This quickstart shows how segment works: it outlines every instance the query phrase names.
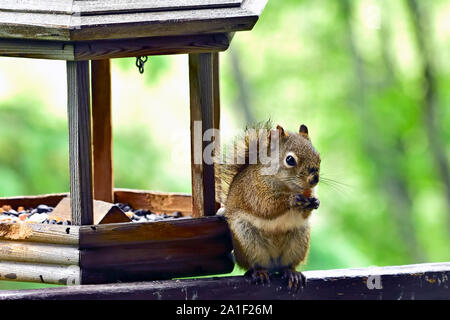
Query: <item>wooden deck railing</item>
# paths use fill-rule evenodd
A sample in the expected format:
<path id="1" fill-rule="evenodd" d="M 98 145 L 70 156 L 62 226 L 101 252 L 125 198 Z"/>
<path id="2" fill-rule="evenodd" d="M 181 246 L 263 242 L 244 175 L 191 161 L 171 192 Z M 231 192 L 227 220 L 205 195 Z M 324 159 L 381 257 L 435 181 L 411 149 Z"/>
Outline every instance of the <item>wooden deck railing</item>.
<path id="1" fill-rule="evenodd" d="M 37 299 L 163 299 L 193 300 L 222 299 L 228 300 L 271 299 L 438 299 L 450 299 L 450 262 L 445 263 L 438 263 L 356 269 L 342 269 L 318 271 L 304 271 L 307 281 L 306 287 L 294 293 L 287 290 L 285 282 L 280 279 L 273 279 L 270 285 L 257 285 L 249 283 L 244 277 L 220 277 L 200 279 L 173 280 L 114 284 L 73 286 L 32 290 L 0 291 L 0 300 Z"/>

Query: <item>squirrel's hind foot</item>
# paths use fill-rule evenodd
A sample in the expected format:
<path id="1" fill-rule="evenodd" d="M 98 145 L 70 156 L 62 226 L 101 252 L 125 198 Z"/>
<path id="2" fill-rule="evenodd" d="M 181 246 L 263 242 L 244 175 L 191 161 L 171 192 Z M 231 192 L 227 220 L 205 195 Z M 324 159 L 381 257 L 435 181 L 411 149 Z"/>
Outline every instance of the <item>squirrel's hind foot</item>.
<path id="1" fill-rule="evenodd" d="M 244 276 L 252 281 L 252 283 L 261 284 L 270 284 L 270 276 L 268 270 L 249 268 L 251 269 L 247 270 Z"/>
<path id="2" fill-rule="evenodd" d="M 282 279 L 287 279 L 288 285 L 288 289 L 297 292 L 300 288 L 304 288 L 306 285 L 306 277 L 300 272 L 290 269 L 284 269 L 282 275 Z"/>

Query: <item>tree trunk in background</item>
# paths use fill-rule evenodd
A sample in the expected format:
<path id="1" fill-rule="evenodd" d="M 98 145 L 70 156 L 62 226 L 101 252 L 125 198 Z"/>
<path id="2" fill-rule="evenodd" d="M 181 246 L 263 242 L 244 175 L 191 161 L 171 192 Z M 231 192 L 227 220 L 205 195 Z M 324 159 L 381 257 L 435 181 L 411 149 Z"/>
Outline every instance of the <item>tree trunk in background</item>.
<path id="1" fill-rule="evenodd" d="M 377 128 L 375 123 L 372 120 L 373 116 L 367 104 L 366 98 L 368 87 L 368 80 L 365 73 L 362 59 L 357 49 L 353 27 L 351 22 L 352 12 L 351 2 L 345 0 L 339 2 L 345 18 L 345 24 L 347 36 L 347 43 L 350 53 L 353 58 L 353 66 L 356 80 L 355 97 L 356 103 L 354 110 L 364 124 L 364 131 L 361 133 L 363 146 L 368 158 L 377 166 L 379 179 L 378 183 L 380 188 L 390 202 L 392 210 L 391 212 L 397 229 L 401 238 L 404 243 L 411 258 L 416 262 L 420 262 L 425 261 L 425 251 L 421 249 L 417 239 L 414 225 L 412 219 L 412 202 L 408 191 L 407 184 L 403 177 L 399 174 L 400 170 L 398 165 L 395 161 L 396 156 L 392 152 L 401 152 L 401 150 L 386 150 L 380 142 L 378 132 L 382 132 L 381 128 Z M 386 155 L 390 155 L 387 162 Z"/>
<path id="2" fill-rule="evenodd" d="M 390 28 L 391 26 L 389 22 L 389 17 L 387 16 L 388 12 L 385 13 L 387 14 L 383 14 L 383 19 L 381 19 L 380 24 L 379 36 L 381 48 L 381 52 L 382 60 L 385 66 L 386 70 L 386 75 L 382 85 L 383 88 L 389 87 L 393 85 L 398 80 L 395 74 L 394 69 L 394 63 L 391 56 L 389 48 L 390 48 L 391 41 Z M 387 10 L 384 11 L 389 11 L 388 7 Z"/>
<path id="3" fill-rule="evenodd" d="M 432 64 L 432 51 L 430 41 L 427 42 L 425 34 L 429 25 L 427 22 L 426 16 L 422 9 L 418 4 L 416 0 L 408 0 L 407 3 L 412 17 L 413 29 L 416 39 L 418 47 L 418 55 L 422 61 L 423 71 L 423 90 L 422 109 L 426 131 L 431 151 L 432 156 L 437 167 L 437 175 L 445 187 L 445 195 L 447 207 L 447 222 L 448 230 L 450 230 L 450 173 L 444 145 L 441 140 L 439 127 L 436 121 L 436 110 L 438 109 L 437 96 L 437 83 Z"/>
<path id="4" fill-rule="evenodd" d="M 249 90 L 246 79 L 245 79 L 241 70 L 241 66 L 240 62 L 239 53 L 236 48 L 237 47 L 232 46 L 229 50 L 232 64 L 233 76 L 236 82 L 238 89 L 239 93 L 238 98 L 238 104 L 241 108 L 244 113 L 246 124 L 256 122 L 253 114 L 251 105 L 249 97 Z"/>

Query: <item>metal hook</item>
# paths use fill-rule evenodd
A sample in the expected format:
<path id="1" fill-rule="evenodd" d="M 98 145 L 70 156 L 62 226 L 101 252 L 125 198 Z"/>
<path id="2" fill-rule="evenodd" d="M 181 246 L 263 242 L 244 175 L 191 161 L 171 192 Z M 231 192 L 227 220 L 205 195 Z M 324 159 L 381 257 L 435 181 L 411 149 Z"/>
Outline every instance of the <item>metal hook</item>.
<path id="1" fill-rule="evenodd" d="M 136 65 L 138 68 L 140 73 L 143 74 L 144 72 L 144 65 L 147 61 L 148 60 L 148 56 L 140 56 L 136 58 Z"/>

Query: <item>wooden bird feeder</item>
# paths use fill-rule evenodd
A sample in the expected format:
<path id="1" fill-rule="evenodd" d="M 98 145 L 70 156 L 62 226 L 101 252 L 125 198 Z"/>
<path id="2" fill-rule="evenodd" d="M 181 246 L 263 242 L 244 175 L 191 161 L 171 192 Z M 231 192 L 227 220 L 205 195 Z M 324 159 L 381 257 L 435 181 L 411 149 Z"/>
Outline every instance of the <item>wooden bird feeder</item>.
<path id="1" fill-rule="evenodd" d="M 215 215 L 217 207 L 215 202 L 214 167 L 204 163 L 192 165 L 192 196 L 183 194 L 117 189 L 113 188 L 110 58 L 115 58 L 173 54 L 189 54 L 191 145 L 193 145 L 193 121 L 202 121 L 202 131 L 219 127 L 219 53 L 228 48 L 234 32 L 252 29 L 268 0 L 57 0 L 2 0 L 0 4 L 0 56 L 67 60 L 68 113 L 70 168 L 70 210 L 72 225 L 13 223 L 0 223 L 0 280 L 10 280 L 65 284 L 76 283 L 86 284 L 157 279 L 230 272 L 234 266 L 229 257 L 232 247 L 229 233 L 225 220 Z M 96 200 L 110 203 L 125 202 L 134 207 L 159 212 L 179 211 L 184 215 L 193 215 L 192 219 L 137 223 L 130 222 L 95 224 L 94 215 Z M 69 193 L 27 197 L 0 198 L 0 205 L 32 207 L 42 203 L 54 207 Z M 101 212 L 110 212 L 109 207 Z"/>

